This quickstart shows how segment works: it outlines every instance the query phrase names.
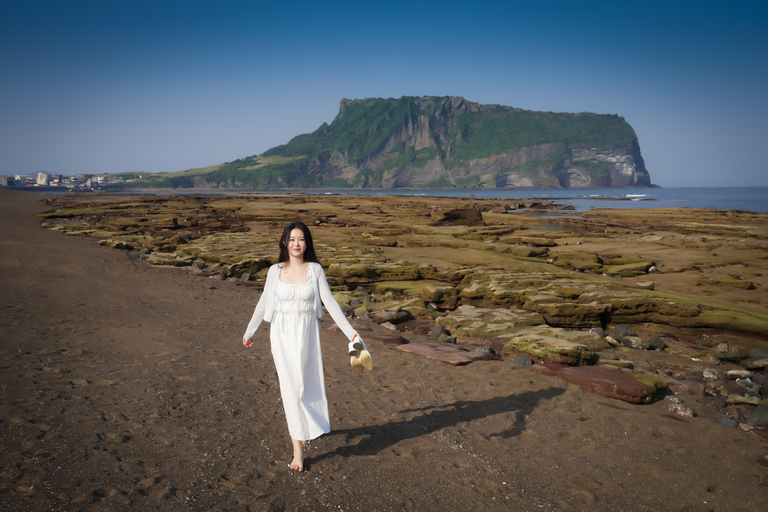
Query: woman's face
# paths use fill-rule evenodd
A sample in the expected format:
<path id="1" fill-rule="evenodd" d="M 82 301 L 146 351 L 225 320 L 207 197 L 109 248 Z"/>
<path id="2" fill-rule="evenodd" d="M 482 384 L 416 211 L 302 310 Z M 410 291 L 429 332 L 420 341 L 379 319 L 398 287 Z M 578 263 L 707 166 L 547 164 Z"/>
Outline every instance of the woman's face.
<path id="1" fill-rule="evenodd" d="M 306 249 L 306 245 L 305 236 L 302 230 L 298 228 L 294 228 L 291 232 L 288 241 L 288 251 L 290 256 L 302 259 Z"/>

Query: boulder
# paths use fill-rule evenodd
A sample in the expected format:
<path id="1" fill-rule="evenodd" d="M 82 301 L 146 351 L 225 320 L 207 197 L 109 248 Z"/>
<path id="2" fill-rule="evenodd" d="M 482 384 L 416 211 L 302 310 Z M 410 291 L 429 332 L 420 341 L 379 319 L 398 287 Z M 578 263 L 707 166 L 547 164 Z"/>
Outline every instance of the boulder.
<path id="1" fill-rule="evenodd" d="M 760 394 L 764 395 L 768 395 L 768 376 L 761 374 L 755 374 L 752 378 L 753 382 L 757 383 L 760 387 Z"/>
<path id="2" fill-rule="evenodd" d="M 615 327 L 609 331 L 610 336 L 619 341 L 619 342 L 623 342 L 623 339 L 628 336 L 637 336 L 634 330 L 627 326 L 620 325 Z"/>
<path id="3" fill-rule="evenodd" d="M 760 385 L 752 381 L 752 380 L 748 378 L 746 379 L 737 379 L 736 384 L 740 386 L 746 390 L 750 393 L 756 395 L 760 393 Z"/>
<path id="4" fill-rule="evenodd" d="M 470 300 L 477 299 L 484 299 L 488 295 L 489 291 L 487 287 L 477 282 L 474 282 L 460 290 L 459 295 L 462 299 Z"/>
<path id="5" fill-rule="evenodd" d="M 430 331 L 430 337 L 434 339 L 440 339 L 442 335 L 443 336 L 450 336 L 450 332 L 446 330 L 443 326 L 438 324 Z"/>
<path id="6" fill-rule="evenodd" d="M 624 336 L 621 342 L 623 346 L 630 348 L 643 350 L 647 350 L 652 346 L 648 342 L 637 336 Z"/>
<path id="7" fill-rule="evenodd" d="M 760 404 L 752 410 L 752 412 L 747 419 L 747 425 L 757 428 L 768 428 L 768 405 Z"/>
<path id="8" fill-rule="evenodd" d="M 443 218 L 436 221 L 433 225 L 440 226 L 452 225 L 469 226 L 485 226 L 485 225 L 480 208 L 458 208 L 443 213 Z"/>
<path id="9" fill-rule="evenodd" d="M 413 317 L 410 312 L 398 308 L 398 310 L 392 311 L 377 311 L 369 314 L 369 318 L 375 322 L 380 324 L 389 323 L 396 325 L 413 319 Z"/>
<path id="10" fill-rule="evenodd" d="M 456 287 L 448 285 L 437 285 L 432 284 L 425 286 L 421 293 L 421 299 L 426 303 L 434 303 L 441 309 L 454 310 L 458 304 L 459 298 L 458 290 Z"/>
<path id="11" fill-rule="evenodd" d="M 255 259 L 246 259 L 237 263 L 230 265 L 227 269 L 226 273 L 228 277 L 236 276 L 240 276 L 246 273 L 250 275 L 255 275 L 260 271 L 271 266 L 272 262 L 270 260 L 263 258 L 257 258 Z"/>
<path id="12" fill-rule="evenodd" d="M 702 371 L 702 375 L 705 380 L 712 381 L 718 381 L 723 379 L 724 375 L 722 371 L 718 369 L 710 368 L 706 368 Z"/>
<path id="13" fill-rule="evenodd" d="M 720 343 L 715 349 L 713 356 L 717 359 L 721 361 L 728 362 L 739 362 L 742 358 L 738 346 L 726 343 Z"/>
<path id="14" fill-rule="evenodd" d="M 651 350 L 664 351 L 667 347 L 666 343 L 659 337 L 653 336 L 646 341 L 649 343 Z"/>

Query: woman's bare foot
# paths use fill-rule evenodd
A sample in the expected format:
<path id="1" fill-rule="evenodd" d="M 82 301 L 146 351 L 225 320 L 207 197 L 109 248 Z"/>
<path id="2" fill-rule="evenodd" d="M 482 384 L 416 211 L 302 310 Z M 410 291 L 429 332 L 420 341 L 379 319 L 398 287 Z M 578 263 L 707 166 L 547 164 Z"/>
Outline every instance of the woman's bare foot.
<path id="1" fill-rule="evenodd" d="M 306 442 L 292 439 L 293 451 L 293 459 L 289 466 L 290 469 L 299 472 L 303 472 L 303 447 Z"/>

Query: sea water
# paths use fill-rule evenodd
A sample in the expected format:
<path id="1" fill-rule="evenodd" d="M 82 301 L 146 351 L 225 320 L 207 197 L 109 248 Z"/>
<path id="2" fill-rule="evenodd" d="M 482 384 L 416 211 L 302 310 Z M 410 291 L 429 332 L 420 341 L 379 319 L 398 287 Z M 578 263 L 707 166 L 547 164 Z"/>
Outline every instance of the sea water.
<path id="1" fill-rule="evenodd" d="M 631 189 L 603 189 L 531 190 L 474 190 L 470 189 L 452 190 L 326 190 L 301 191 L 307 193 L 369 195 L 442 196 L 447 197 L 517 199 L 537 199 L 575 207 L 575 211 L 584 211 L 600 208 L 662 208 L 673 207 L 741 210 L 763 213 L 768 213 L 768 187 L 671 187 L 665 188 Z"/>
<path id="2" fill-rule="evenodd" d="M 242 190 L 194 189 L 125 191 L 129 193 L 152 193 L 209 194 L 248 193 L 252 194 L 297 193 L 321 194 L 429 196 L 465 198 L 487 198 L 508 199 L 512 202 L 517 199 L 524 200 L 536 199 L 571 206 L 577 211 L 585 211 L 602 208 L 663 208 L 672 207 L 741 210 L 768 214 L 768 187 L 670 187 L 666 188 L 621 189 L 516 190 L 487 190 L 465 189 L 436 190 L 402 189 L 351 189 L 333 190 L 325 189 L 303 190 Z"/>

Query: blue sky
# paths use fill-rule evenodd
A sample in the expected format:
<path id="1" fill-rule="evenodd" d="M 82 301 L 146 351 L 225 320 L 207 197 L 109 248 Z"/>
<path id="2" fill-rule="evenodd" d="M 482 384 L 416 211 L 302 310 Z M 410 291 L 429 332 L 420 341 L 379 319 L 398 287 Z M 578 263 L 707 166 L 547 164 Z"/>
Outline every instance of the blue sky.
<path id="1" fill-rule="evenodd" d="M 614 113 L 623 116 L 635 129 L 652 181 L 662 186 L 768 186 L 768 167 L 764 153 L 768 135 L 768 1 L 521 1 L 360 2 L 164 1 L 69 1 L 7 0 L 0 4 L 0 174 L 35 173 L 41 170 L 64 174 L 136 171 L 165 172 L 212 165 L 260 153 L 333 120 L 342 98 L 450 95 L 485 104 L 499 104 L 541 111 Z"/>

